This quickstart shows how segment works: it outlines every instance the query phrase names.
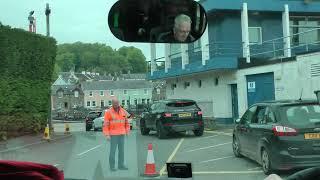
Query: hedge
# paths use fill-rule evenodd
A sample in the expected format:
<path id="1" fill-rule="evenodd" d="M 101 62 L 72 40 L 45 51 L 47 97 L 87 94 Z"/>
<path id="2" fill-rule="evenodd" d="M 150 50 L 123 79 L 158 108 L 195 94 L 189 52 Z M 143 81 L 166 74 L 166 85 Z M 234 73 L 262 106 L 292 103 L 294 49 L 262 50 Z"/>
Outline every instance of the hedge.
<path id="1" fill-rule="evenodd" d="M 0 24 L 0 139 L 6 139 L 6 136 L 13 134 L 38 133 L 45 127 L 49 111 L 50 90 L 57 47 L 55 39 L 32 33 L 19 29 L 15 29 L 8 26 L 4 26 Z"/>

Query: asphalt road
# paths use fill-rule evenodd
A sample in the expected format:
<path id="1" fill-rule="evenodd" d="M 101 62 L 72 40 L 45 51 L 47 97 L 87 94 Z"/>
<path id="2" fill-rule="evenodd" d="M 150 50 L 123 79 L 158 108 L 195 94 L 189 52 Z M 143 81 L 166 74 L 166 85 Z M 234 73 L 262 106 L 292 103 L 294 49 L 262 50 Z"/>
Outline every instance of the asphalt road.
<path id="1" fill-rule="evenodd" d="M 175 135 L 167 139 L 159 140 L 154 133 L 143 137 L 137 129 L 133 130 L 130 135 L 126 137 L 125 150 L 125 155 L 126 163 L 129 168 L 129 171 L 122 171 L 110 172 L 108 163 L 109 143 L 105 138 L 101 132 L 84 132 L 84 124 L 80 123 L 70 123 L 71 135 L 64 135 L 64 124 L 54 124 L 55 133 L 57 138 L 50 142 L 46 142 L 39 140 L 31 143 L 31 141 L 25 145 L 26 139 L 14 140 L 9 141 L 7 148 L 0 149 L 0 159 L 6 159 L 28 161 L 51 164 L 64 171 L 66 178 L 90 179 L 138 179 L 143 174 L 147 157 L 147 147 L 149 143 L 153 144 L 154 157 L 157 171 L 162 175 L 157 179 L 166 179 L 167 174 L 165 164 L 167 162 L 191 162 L 192 164 L 194 179 L 199 180 L 237 180 L 261 180 L 266 177 L 262 171 L 260 165 L 246 158 L 235 158 L 232 151 L 231 138 L 231 134 L 232 130 L 228 129 L 205 132 L 204 136 L 200 137 L 195 137 L 192 133 Z M 287 173 L 281 173 L 280 176 L 285 177 Z"/>

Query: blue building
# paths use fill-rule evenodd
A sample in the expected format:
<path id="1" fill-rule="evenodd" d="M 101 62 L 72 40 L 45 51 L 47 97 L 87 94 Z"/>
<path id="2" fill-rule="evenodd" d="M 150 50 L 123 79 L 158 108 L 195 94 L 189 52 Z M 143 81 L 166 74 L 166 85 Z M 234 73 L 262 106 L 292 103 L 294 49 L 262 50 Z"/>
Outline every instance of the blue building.
<path id="1" fill-rule="evenodd" d="M 228 0 L 220 1 L 202 0 L 200 2 L 207 12 L 207 28 L 202 37 L 194 43 L 186 44 L 165 44 L 165 58 L 156 58 L 156 46 L 151 43 L 151 71 L 148 75 L 149 80 L 167 80 L 167 98 L 190 98 L 197 101 L 203 110 L 205 116 L 214 118 L 218 121 L 229 123 L 240 115 L 252 104 L 259 101 L 290 98 L 299 93 L 301 89 L 297 88 L 302 84 L 289 77 L 308 78 L 300 80 L 311 88 L 304 90 L 306 97 L 313 97 L 313 89 L 318 87 L 312 78 L 317 76 L 307 75 L 303 76 L 299 73 L 306 63 L 318 64 L 318 52 L 320 48 L 320 2 L 308 0 Z M 158 59 L 164 61 L 166 65 L 162 69 L 157 66 Z M 288 68 L 295 74 L 289 75 L 284 71 L 284 67 Z M 292 86 L 295 90 L 285 89 Z M 302 54 L 309 54 L 308 58 Z"/>

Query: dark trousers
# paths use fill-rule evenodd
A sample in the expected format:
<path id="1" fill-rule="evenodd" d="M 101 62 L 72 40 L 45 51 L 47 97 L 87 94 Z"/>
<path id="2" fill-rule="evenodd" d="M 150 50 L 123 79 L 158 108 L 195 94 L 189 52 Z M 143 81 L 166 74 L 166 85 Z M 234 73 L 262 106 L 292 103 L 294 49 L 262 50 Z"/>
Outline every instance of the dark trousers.
<path id="1" fill-rule="evenodd" d="M 115 135 L 111 136 L 110 144 L 110 148 L 109 161 L 110 168 L 115 168 L 115 155 L 117 147 L 118 149 L 118 167 L 123 167 L 124 165 L 124 135 Z"/>

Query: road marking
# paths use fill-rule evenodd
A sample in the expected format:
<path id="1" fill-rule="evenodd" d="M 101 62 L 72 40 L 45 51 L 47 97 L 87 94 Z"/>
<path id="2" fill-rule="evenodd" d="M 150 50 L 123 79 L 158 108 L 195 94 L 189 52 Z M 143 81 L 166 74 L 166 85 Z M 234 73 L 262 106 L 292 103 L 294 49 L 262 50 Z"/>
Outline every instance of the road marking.
<path id="1" fill-rule="evenodd" d="M 32 143 L 21 146 L 16 147 L 0 151 L 0 153 L 2 153 L 12 151 L 21 149 L 34 145 L 45 143 L 47 143 L 47 141 L 40 141 L 38 142 Z M 49 140 L 52 142 L 52 141 L 56 141 L 62 139 L 72 136 L 71 133 L 70 135 L 64 136 L 60 138 L 53 139 Z"/>
<path id="2" fill-rule="evenodd" d="M 225 157 L 217 158 L 209 160 L 199 162 L 201 163 L 205 163 L 215 161 L 222 160 L 223 159 L 234 158 L 234 156 L 227 156 Z"/>
<path id="3" fill-rule="evenodd" d="M 220 135 L 215 135 L 211 136 L 201 137 L 201 139 L 210 138 L 215 137 Z"/>
<path id="4" fill-rule="evenodd" d="M 54 164 L 56 165 L 52 165 L 56 167 L 60 165 L 58 164 Z"/>
<path id="5" fill-rule="evenodd" d="M 252 174 L 261 173 L 264 171 L 260 170 L 258 171 L 206 171 L 192 172 L 192 174 L 199 174 L 197 175 L 202 174 Z M 162 173 L 165 175 L 168 173 L 166 172 Z"/>
<path id="6" fill-rule="evenodd" d="M 98 145 L 81 153 L 80 153 L 76 155 L 80 156 L 89 152 L 102 146 L 102 144 L 101 144 L 99 145 Z"/>
<path id="7" fill-rule="evenodd" d="M 204 147 L 190 150 L 186 151 L 187 152 L 194 152 L 195 151 L 207 149 L 217 147 L 229 144 L 233 143 L 231 142 L 226 142 L 228 143 L 224 143 L 211 146 Z"/>
<path id="8" fill-rule="evenodd" d="M 177 152 L 181 145 L 184 140 L 184 138 L 180 139 L 180 140 L 178 144 L 170 156 L 166 162 L 171 162 L 173 158 Z M 166 168 L 166 164 L 164 164 L 160 171 L 160 175 L 161 177 L 164 172 L 165 172 Z"/>
<path id="9" fill-rule="evenodd" d="M 249 171 L 252 170 L 260 169 L 262 167 L 254 167 L 256 168 L 252 168 L 248 169 Z"/>
<path id="10" fill-rule="evenodd" d="M 216 131 L 215 132 L 209 131 L 204 131 L 207 133 L 216 134 L 223 135 L 232 136 L 232 133 L 228 133 Z"/>

